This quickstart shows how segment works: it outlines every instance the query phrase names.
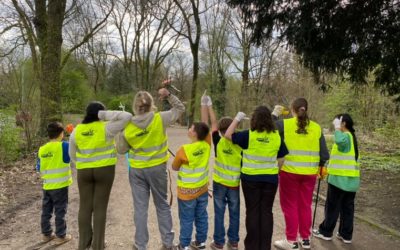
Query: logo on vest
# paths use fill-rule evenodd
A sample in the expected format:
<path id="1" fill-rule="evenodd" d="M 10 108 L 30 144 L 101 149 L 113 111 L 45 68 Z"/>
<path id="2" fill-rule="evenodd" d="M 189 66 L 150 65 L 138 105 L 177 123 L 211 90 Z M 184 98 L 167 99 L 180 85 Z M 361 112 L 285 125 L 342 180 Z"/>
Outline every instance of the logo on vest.
<path id="1" fill-rule="evenodd" d="M 233 154 L 233 150 L 230 148 L 228 149 L 223 149 L 222 152 L 226 154 L 232 155 Z"/>
<path id="2" fill-rule="evenodd" d="M 49 153 L 42 154 L 41 157 L 44 158 L 49 158 L 53 157 L 53 156 L 52 152 L 47 152 Z"/>
<path id="3" fill-rule="evenodd" d="M 81 135 L 84 136 L 93 136 L 94 134 L 94 132 L 91 128 L 90 130 L 82 132 Z"/>
<path id="4" fill-rule="evenodd" d="M 144 130 L 140 132 L 135 135 L 136 137 L 140 137 L 145 135 L 149 133 L 149 130 L 148 132 L 145 128 Z"/>
<path id="5" fill-rule="evenodd" d="M 193 156 L 197 156 L 195 157 L 203 155 L 204 153 L 203 149 L 200 149 L 200 150 L 193 152 Z"/>
<path id="6" fill-rule="evenodd" d="M 263 143 L 269 143 L 269 138 L 265 137 L 263 138 L 256 138 L 257 141 Z"/>

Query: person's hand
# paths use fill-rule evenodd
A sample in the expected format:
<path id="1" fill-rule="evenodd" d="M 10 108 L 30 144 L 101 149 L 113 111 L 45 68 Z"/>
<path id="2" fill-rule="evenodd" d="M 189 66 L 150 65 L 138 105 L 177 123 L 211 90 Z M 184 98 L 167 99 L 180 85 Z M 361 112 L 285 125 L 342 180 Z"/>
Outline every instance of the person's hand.
<path id="1" fill-rule="evenodd" d="M 207 95 L 203 95 L 201 98 L 201 106 L 211 106 L 212 104 L 211 98 Z"/>
<path id="2" fill-rule="evenodd" d="M 333 123 L 335 130 L 340 130 L 341 128 L 342 120 L 342 116 L 339 118 L 335 118 L 333 121 Z"/>
<path id="3" fill-rule="evenodd" d="M 327 167 L 323 166 L 325 167 L 320 167 L 318 175 L 318 178 L 324 180 L 327 176 L 328 174 Z"/>
<path id="4" fill-rule="evenodd" d="M 272 114 L 273 115 L 277 117 L 281 116 L 282 115 L 288 115 L 289 113 L 284 106 L 280 105 L 275 105 Z"/>
<path id="5" fill-rule="evenodd" d="M 246 116 L 247 115 L 243 112 L 238 112 L 236 115 L 236 117 L 234 119 L 239 122 L 245 118 Z"/>
<path id="6" fill-rule="evenodd" d="M 161 100 L 166 99 L 170 94 L 170 92 L 165 88 L 160 88 L 158 91 L 159 97 Z"/>

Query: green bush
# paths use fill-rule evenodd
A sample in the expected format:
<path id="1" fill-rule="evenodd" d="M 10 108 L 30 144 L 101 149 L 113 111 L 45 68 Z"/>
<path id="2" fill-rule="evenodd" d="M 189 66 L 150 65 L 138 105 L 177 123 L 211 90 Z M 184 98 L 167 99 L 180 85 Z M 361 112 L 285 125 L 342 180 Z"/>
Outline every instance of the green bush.
<path id="1" fill-rule="evenodd" d="M 16 160 L 20 157 L 21 153 L 21 149 L 22 141 L 21 136 L 22 128 L 16 127 L 15 122 L 14 116 L 9 111 L 5 110 L 0 110 L 0 164 L 8 164 Z"/>

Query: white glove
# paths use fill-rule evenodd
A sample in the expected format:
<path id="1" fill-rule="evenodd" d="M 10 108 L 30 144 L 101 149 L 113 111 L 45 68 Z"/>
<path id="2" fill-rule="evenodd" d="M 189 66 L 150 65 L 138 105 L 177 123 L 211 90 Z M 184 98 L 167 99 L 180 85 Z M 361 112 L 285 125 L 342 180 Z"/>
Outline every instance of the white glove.
<path id="1" fill-rule="evenodd" d="M 246 116 L 247 115 L 243 112 L 238 112 L 235 118 L 234 119 L 239 122 L 245 118 Z"/>
<path id="2" fill-rule="evenodd" d="M 272 115 L 277 116 L 275 117 L 280 117 L 278 116 L 282 115 L 283 111 L 284 111 L 284 107 L 280 105 L 275 105 L 274 109 L 272 113 Z"/>
<path id="3" fill-rule="evenodd" d="M 210 96 L 207 96 L 208 98 L 207 106 L 212 106 L 212 101 Z"/>
<path id="4" fill-rule="evenodd" d="M 333 123 L 335 130 L 340 130 L 341 128 L 342 120 L 342 116 L 339 118 L 335 118 L 333 121 Z"/>
<path id="5" fill-rule="evenodd" d="M 211 106 L 212 104 L 211 99 L 208 95 L 203 95 L 201 98 L 201 106 Z M 211 104 L 209 104 L 210 102 Z"/>

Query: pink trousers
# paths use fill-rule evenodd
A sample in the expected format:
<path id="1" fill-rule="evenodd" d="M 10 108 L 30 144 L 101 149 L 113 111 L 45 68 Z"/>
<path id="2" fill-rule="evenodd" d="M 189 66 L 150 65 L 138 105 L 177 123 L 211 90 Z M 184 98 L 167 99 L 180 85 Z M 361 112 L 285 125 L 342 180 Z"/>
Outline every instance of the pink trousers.
<path id="1" fill-rule="evenodd" d="M 282 171 L 279 173 L 279 191 L 281 207 L 284 215 L 286 226 L 286 238 L 290 241 L 296 241 L 299 233 L 301 239 L 309 239 L 311 234 L 312 214 L 312 198 L 316 180 L 316 175 L 304 175 L 294 174 Z"/>

